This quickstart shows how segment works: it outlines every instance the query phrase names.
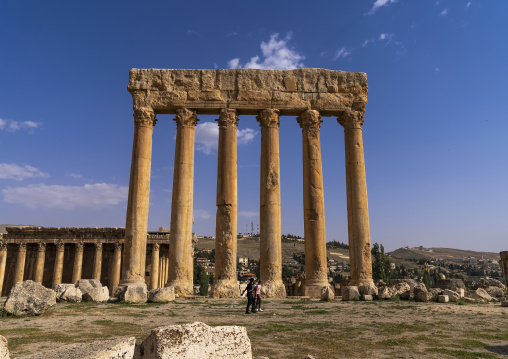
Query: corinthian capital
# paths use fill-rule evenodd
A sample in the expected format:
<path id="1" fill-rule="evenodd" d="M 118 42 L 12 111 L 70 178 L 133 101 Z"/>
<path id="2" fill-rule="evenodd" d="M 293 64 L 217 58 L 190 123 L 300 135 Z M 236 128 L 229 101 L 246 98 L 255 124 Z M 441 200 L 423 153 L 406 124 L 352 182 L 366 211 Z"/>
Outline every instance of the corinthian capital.
<path id="1" fill-rule="evenodd" d="M 360 129 L 364 122 L 363 118 L 364 114 L 364 112 L 348 110 L 347 111 L 343 111 L 338 117 L 337 119 L 338 123 L 342 125 L 345 129 L 353 129 L 355 128 Z"/>
<path id="2" fill-rule="evenodd" d="M 103 248 L 103 243 L 101 242 L 96 242 L 94 243 L 96 252 L 102 252 Z"/>
<path id="3" fill-rule="evenodd" d="M 115 252 L 120 251 L 122 251 L 123 244 L 118 242 L 117 241 L 114 245 L 114 250 Z"/>
<path id="4" fill-rule="evenodd" d="M 44 252 L 46 249 L 46 243 L 44 242 L 40 242 L 36 245 L 38 245 L 38 251 L 40 252 Z"/>
<path id="5" fill-rule="evenodd" d="M 322 121 L 321 116 L 319 112 L 315 110 L 306 110 L 300 114 L 297 118 L 297 121 L 302 129 L 305 128 L 312 128 L 319 129 Z"/>
<path id="6" fill-rule="evenodd" d="M 57 251 L 64 251 L 65 244 L 64 243 L 62 240 L 59 240 L 55 241 L 55 243 Z"/>
<path id="7" fill-rule="evenodd" d="M 18 244 L 18 250 L 21 251 L 26 251 L 26 243 L 22 242 Z"/>
<path id="8" fill-rule="evenodd" d="M 238 124 L 238 114 L 236 110 L 230 109 L 221 109 L 219 116 L 219 119 L 215 120 L 218 121 L 219 127 L 236 127 Z"/>
<path id="9" fill-rule="evenodd" d="M 176 111 L 176 115 L 174 120 L 176 121 L 178 127 L 195 127 L 198 121 L 199 121 L 197 118 L 196 111 L 189 110 L 185 108 L 178 108 Z"/>
<path id="10" fill-rule="evenodd" d="M 159 251 L 160 249 L 160 245 L 158 243 L 154 243 L 152 246 L 152 249 L 155 251 Z"/>
<path id="11" fill-rule="evenodd" d="M 275 109 L 268 109 L 260 111 L 259 115 L 256 117 L 258 122 L 259 122 L 261 127 L 266 127 L 279 128 L 280 124 L 280 111 Z"/>
<path id="12" fill-rule="evenodd" d="M 155 114 L 152 108 L 140 107 L 142 108 L 138 108 L 134 109 L 134 120 L 135 126 L 139 126 L 152 127 L 156 124 L 157 120 L 155 116 Z"/>

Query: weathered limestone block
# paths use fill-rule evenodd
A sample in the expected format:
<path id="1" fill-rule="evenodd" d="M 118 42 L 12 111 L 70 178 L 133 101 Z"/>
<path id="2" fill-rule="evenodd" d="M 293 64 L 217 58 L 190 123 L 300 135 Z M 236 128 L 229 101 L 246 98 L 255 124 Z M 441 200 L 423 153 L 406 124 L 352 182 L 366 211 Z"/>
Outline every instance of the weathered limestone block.
<path id="1" fill-rule="evenodd" d="M 417 301 L 425 302 L 429 301 L 432 297 L 431 293 L 426 291 L 417 291 L 419 292 L 414 292 L 416 293 L 415 297 Z"/>
<path id="2" fill-rule="evenodd" d="M 488 286 L 490 287 L 483 288 L 491 297 L 500 298 L 505 296 L 507 292 L 500 287 L 492 286 Z"/>
<path id="3" fill-rule="evenodd" d="M 409 300 L 414 298 L 414 293 L 409 290 L 409 291 L 404 292 L 400 294 L 400 298 L 404 300 Z"/>
<path id="4" fill-rule="evenodd" d="M 334 291 L 332 287 L 328 286 L 329 287 L 324 287 L 321 292 L 321 301 L 333 301 L 335 298 Z"/>
<path id="5" fill-rule="evenodd" d="M 130 285 L 128 286 L 119 286 L 114 289 L 114 296 L 118 298 L 118 300 L 127 302 L 128 303 L 146 303 L 148 296 L 147 285 Z"/>
<path id="6" fill-rule="evenodd" d="M 366 295 L 377 296 L 378 294 L 378 289 L 374 284 L 371 284 L 367 285 L 362 285 L 358 287 L 359 291 L 361 295 Z"/>
<path id="7" fill-rule="evenodd" d="M 169 359 L 171 358 L 194 359 L 252 359 L 251 345 L 245 327 L 233 326 L 229 326 L 211 327 L 203 323 L 195 322 L 196 323 L 163 327 L 152 330 L 150 334 L 142 343 L 136 351 L 135 359 Z"/>
<path id="8" fill-rule="evenodd" d="M 479 288 L 473 291 L 468 291 L 468 295 L 467 296 L 474 299 L 484 301 L 490 301 L 493 299 L 492 298 L 483 288 Z"/>
<path id="9" fill-rule="evenodd" d="M 148 294 L 148 301 L 150 302 L 163 303 L 173 301 L 175 300 L 175 292 L 174 287 L 170 286 L 169 287 L 154 289 L 149 291 Z"/>
<path id="10" fill-rule="evenodd" d="M 448 296 L 450 301 L 453 302 L 458 302 L 461 297 L 462 296 L 458 293 L 457 292 L 446 289 L 443 291 L 443 295 L 444 295 Z"/>
<path id="11" fill-rule="evenodd" d="M 430 295 L 431 299 L 432 298 L 436 296 L 442 294 L 443 290 L 439 288 L 430 288 L 428 291 Z"/>
<path id="12" fill-rule="evenodd" d="M 438 301 L 441 303 L 445 303 L 449 302 L 449 299 L 448 295 L 439 295 L 438 297 Z"/>
<path id="13" fill-rule="evenodd" d="M 341 288 L 341 292 L 342 300 L 344 301 L 355 300 L 359 300 L 360 298 L 360 294 L 359 290 L 357 286 L 342 286 Z"/>
<path id="14" fill-rule="evenodd" d="M 497 287 L 501 289 L 506 292 L 507 291 L 507 287 L 504 284 L 497 280 L 492 278 L 482 278 L 479 283 L 477 287 L 475 289 L 479 287 L 480 288 L 486 289 L 490 287 Z"/>
<path id="15" fill-rule="evenodd" d="M 404 281 L 393 286 L 386 286 L 379 289 L 378 297 L 382 299 L 391 299 L 397 295 L 401 295 L 406 292 L 410 292 L 410 285 Z"/>
<path id="16" fill-rule="evenodd" d="M 96 341 L 91 343 L 75 344 L 66 345 L 59 348 L 24 357 L 26 359 L 67 359 L 71 358 L 88 359 L 133 359 L 135 348 L 135 337 L 124 337 L 105 341 Z"/>
<path id="17" fill-rule="evenodd" d="M 501 307 L 508 307 L 508 300 L 503 300 L 505 301 L 501 301 Z"/>
<path id="18" fill-rule="evenodd" d="M 365 301 L 370 301 L 374 300 L 374 299 L 373 295 L 363 295 L 362 294 L 361 299 Z"/>
<path id="19" fill-rule="evenodd" d="M 72 284 L 58 284 L 55 286 L 56 298 L 57 296 L 57 301 L 62 301 L 73 302 L 78 303 L 82 301 L 82 293 L 80 289 L 74 286 L 76 285 Z"/>
<path id="20" fill-rule="evenodd" d="M 4 337 L 0 335 L 0 359 L 8 359 L 10 358 L 8 348 L 8 343 L 5 337 Z"/>
<path id="21" fill-rule="evenodd" d="M 392 287 L 402 283 L 407 283 L 409 286 L 412 293 L 414 289 L 418 284 L 414 279 L 392 279 L 390 282 L 389 286 Z"/>
<path id="22" fill-rule="evenodd" d="M 442 279 L 437 281 L 436 286 L 438 288 L 444 289 L 448 289 L 453 291 L 458 292 L 459 289 L 466 289 L 464 284 L 462 280 L 460 279 Z"/>
<path id="23" fill-rule="evenodd" d="M 418 297 L 419 293 L 424 292 L 424 293 L 428 293 L 428 291 L 424 283 L 418 283 L 413 289 L 414 297 L 418 299 Z M 422 294 L 422 298 L 424 297 Z"/>
<path id="24" fill-rule="evenodd" d="M 82 301 L 104 302 L 109 300 L 109 291 L 107 287 L 103 287 L 99 280 L 93 279 L 82 279 L 77 282 L 75 286 L 82 292 Z"/>
<path id="25" fill-rule="evenodd" d="M 50 307 L 56 304 L 56 292 L 43 286 L 39 283 L 29 280 L 16 283 L 10 292 L 5 303 L 4 309 L 6 313 L 16 316 L 29 316 L 40 315 Z"/>

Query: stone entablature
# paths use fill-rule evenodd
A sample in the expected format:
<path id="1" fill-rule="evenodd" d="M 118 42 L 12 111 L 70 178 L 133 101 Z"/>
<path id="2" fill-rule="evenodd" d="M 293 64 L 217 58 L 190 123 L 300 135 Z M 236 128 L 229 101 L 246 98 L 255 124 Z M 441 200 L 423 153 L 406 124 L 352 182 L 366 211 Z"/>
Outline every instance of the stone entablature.
<path id="1" fill-rule="evenodd" d="M 128 89 L 133 97 L 133 108 L 138 109 L 147 108 L 161 114 L 174 114 L 178 108 L 187 108 L 195 110 L 200 114 L 217 114 L 223 109 L 237 110 L 241 115 L 257 115 L 260 111 L 273 108 L 279 110 L 281 116 L 292 115 L 299 115 L 306 110 L 315 110 L 320 112 L 322 116 L 339 116 L 342 112 L 351 110 L 364 113 L 368 91 L 367 77 L 366 73 L 336 71 L 332 70 L 304 68 L 293 70 L 261 70 L 255 69 L 211 70 L 157 69 L 131 69 Z"/>

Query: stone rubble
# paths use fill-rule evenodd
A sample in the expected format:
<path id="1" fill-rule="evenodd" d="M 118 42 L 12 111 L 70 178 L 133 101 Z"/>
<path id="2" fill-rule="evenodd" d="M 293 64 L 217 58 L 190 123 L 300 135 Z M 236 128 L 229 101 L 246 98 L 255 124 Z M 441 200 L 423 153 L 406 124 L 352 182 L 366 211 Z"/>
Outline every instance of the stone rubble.
<path id="1" fill-rule="evenodd" d="M 468 291 L 467 294 L 468 297 L 481 301 L 486 301 L 488 302 L 492 300 L 492 298 L 483 288 L 479 288 L 477 289 L 472 291 Z"/>
<path id="2" fill-rule="evenodd" d="M 45 312 L 50 307 L 56 304 L 56 292 L 43 286 L 39 283 L 28 280 L 23 282 L 17 282 L 10 292 L 5 303 L 4 310 L 7 314 L 17 316 L 30 316 L 39 315 Z"/>
<path id="3" fill-rule="evenodd" d="M 449 302 L 449 298 L 448 295 L 439 295 L 438 298 L 439 303 L 445 303 Z"/>
<path id="4" fill-rule="evenodd" d="M 0 359 L 8 359 L 10 358 L 8 348 L 8 343 L 5 337 L 4 337 L 0 335 Z"/>
<path id="5" fill-rule="evenodd" d="M 154 289 L 150 290 L 148 293 L 148 302 L 163 303 L 169 302 L 175 300 L 175 292 L 174 287 L 171 286 L 169 287 Z"/>
<path id="6" fill-rule="evenodd" d="M 332 287 L 328 286 L 324 287 L 323 287 L 321 291 L 321 301 L 332 301 L 335 299 L 334 290 Z"/>
<path id="7" fill-rule="evenodd" d="M 114 291 L 114 295 L 118 300 L 127 302 L 128 303 L 143 303 L 147 302 L 148 296 L 148 291 L 146 285 L 129 285 L 127 286 L 121 286 L 115 287 Z"/>
<path id="8" fill-rule="evenodd" d="M 105 302 L 109 300 L 109 291 L 107 287 L 103 287 L 100 281 L 95 279 L 80 279 L 74 286 L 79 289 L 82 293 L 82 300 L 84 301 L 101 302 Z"/>
<path id="9" fill-rule="evenodd" d="M 342 286 L 341 288 L 341 292 L 342 300 L 344 301 L 355 300 L 359 300 L 360 298 L 360 294 L 359 290 L 357 286 Z"/>
<path id="10" fill-rule="evenodd" d="M 56 284 L 55 289 L 57 301 L 62 301 L 78 303 L 82 301 L 82 293 L 80 289 L 78 288 L 73 284 Z"/>

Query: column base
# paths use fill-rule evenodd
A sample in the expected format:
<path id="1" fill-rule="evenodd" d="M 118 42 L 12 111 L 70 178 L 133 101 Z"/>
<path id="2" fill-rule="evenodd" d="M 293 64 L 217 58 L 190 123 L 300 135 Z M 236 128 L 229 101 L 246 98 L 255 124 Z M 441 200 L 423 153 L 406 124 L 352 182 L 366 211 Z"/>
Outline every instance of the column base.
<path id="1" fill-rule="evenodd" d="M 285 284 L 281 281 L 265 281 L 267 282 L 262 282 L 262 290 L 265 294 L 267 298 L 285 298 L 287 294 L 286 293 Z"/>
<path id="2" fill-rule="evenodd" d="M 351 279 L 350 278 L 348 286 L 374 286 L 374 283 L 372 279 L 359 280 L 355 280 Z"/>
<path id="3" fill-rule="evenodd" d="M 220 280 L 215 282 L 212 286 L 210 296 L 212 298 L 235 298 L 240 297 L 240 292 L 239 287 L 236 280 L 235 281 L 229 280 Z"/>
<path id="4" fill-rule="evenodd" d="M 176 295 L 177 295 L 181 297 L 190 296 L 194 295 L 193 283 L 186 282 L 182 281 L 173 281 L 169 282 L 169 280 L 165 285 L 165 287 L 174 287 L 175 296 Z"/>
<path id="5" fill-rule="evenodd" d="M 330 287 L 329 283 L 320 283 L 322 284 L 317 284 L 305 285 L 304 288 L 304 296 L 307 296 L 311 298 L 317 298 L 321 299 L 322 292 L 323 288 Z"/>
<path id="6" fill-rule="evenodd" d="M 148 293 L 146 284 L 140 285 L 125 285 L 121 284 L 113 289 L 114 295 L 118 300 L 127 302 L 128 303 L 146 303 L 147 301 Z"/>

